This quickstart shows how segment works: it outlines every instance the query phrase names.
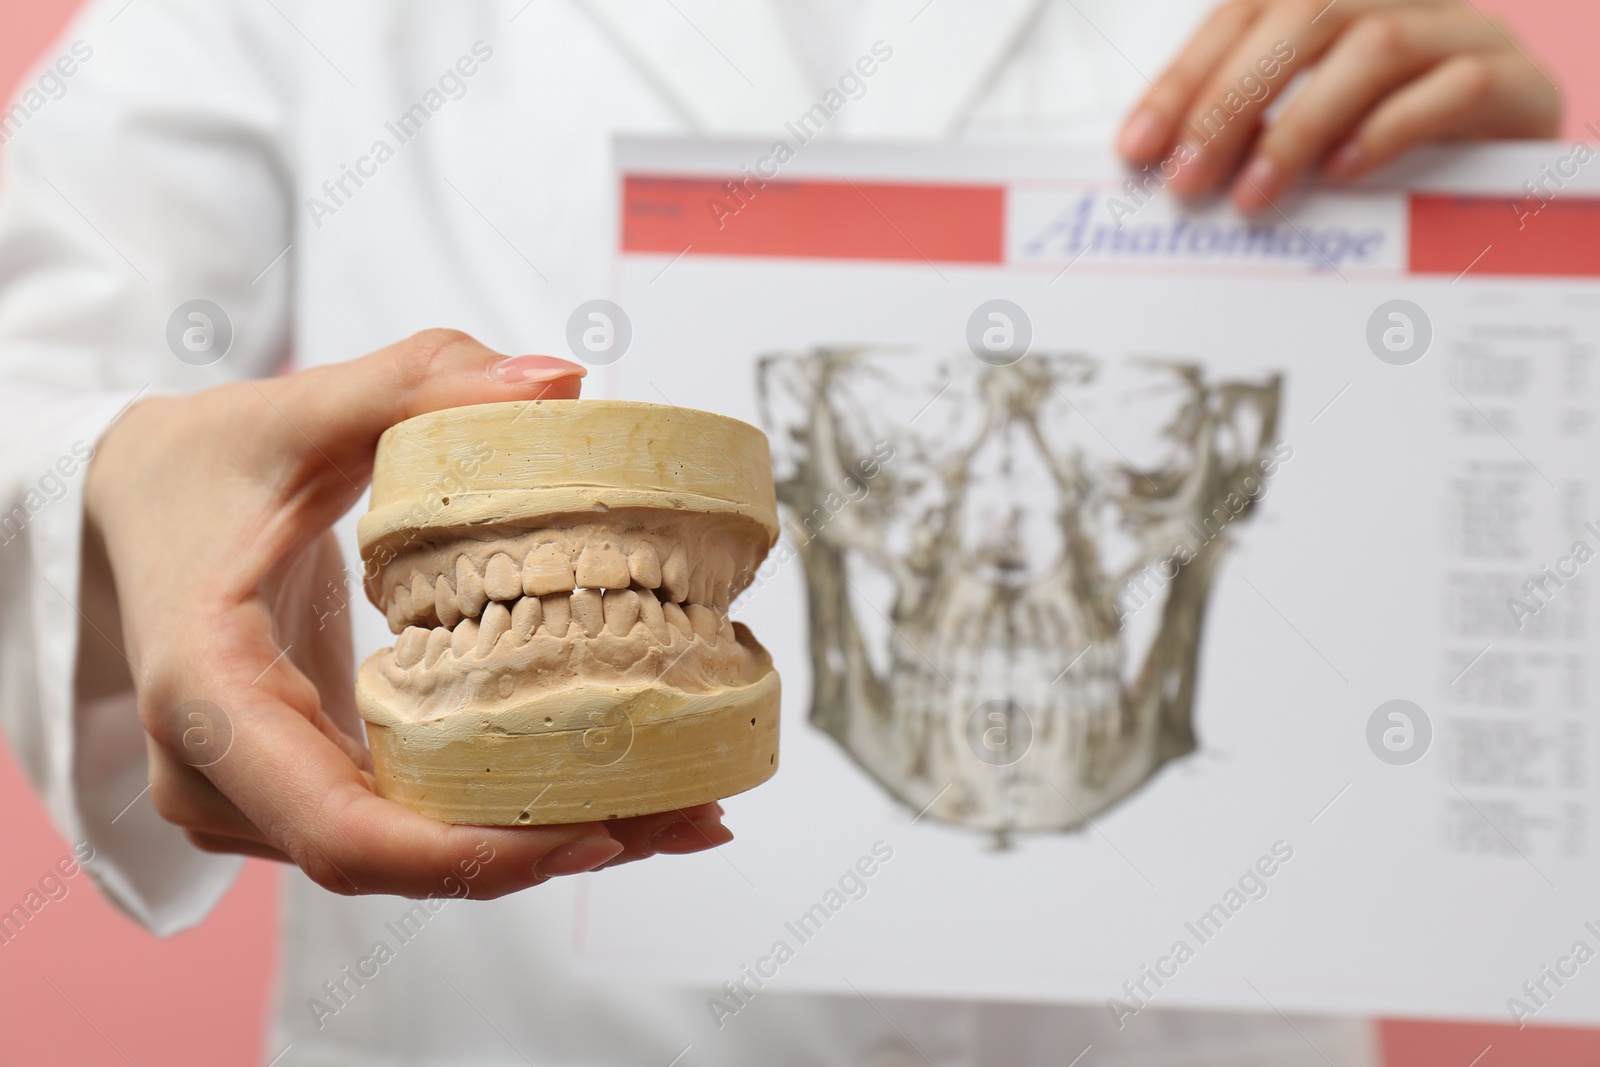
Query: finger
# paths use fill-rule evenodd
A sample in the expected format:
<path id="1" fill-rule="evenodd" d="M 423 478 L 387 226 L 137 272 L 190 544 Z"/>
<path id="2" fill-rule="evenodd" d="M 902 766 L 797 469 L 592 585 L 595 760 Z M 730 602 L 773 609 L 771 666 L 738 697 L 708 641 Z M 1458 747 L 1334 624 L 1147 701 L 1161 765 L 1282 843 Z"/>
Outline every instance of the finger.
<path id="1" fill-rule="evenodd" d="M 1234 0 L 1213 10 L 1176 58 L 1157 79 L 1126 120 L 1117 138 L 1117 150 L 1129 163 L 1142 164 L 1158 161 L 1173 145 L 1180 120 L 1188 112 L 1201 85 L 1209 79 L 1218 65 L 1260 15 L 1260 0 Z"/>
<path id="2" fill-rule="evenodd" d="M 1261 134 L 1250 163 L 1242 170 L 1233 190 L 1234 203 L 1243 211 L 1255 211 L 1268 205 L 1335 145 L 1344 141 L 1366 113 L 1385 96 L 1453 54 L 1499 47 L 1503 42 L 1493 25 L 1474 12 L 1455 8 L 1407 9 L 1374 13 L 1357 20 L 1333 46 L 1283 113 Z"/>
<path id="3" fill-rule="evenodd" d="M 608 862 L 624 850 L 601 823 L 510 829 L 451 826 L 436 822 L 374 795 L 355 764 L 299 710 L 284 706 L 264 688 L 217 688 L 236 693 L 235 707 L 228 709 L 234 738 L 227 755 L 203 771 L 265 836 L 322 887 L 338 893 L 385 893 L 416 897 L 454 895 L 469 866 L 472 870 L 471 896 L 482 898 L 504 895 L 558 876 L 579 873 Z"/>
<path id="4" fill-rule="evenodd" d="M 1398 5 L 1408 0 L 1344 0 L 1324 5 L 1315 0 L 1291 0 L 1268 7 L 1216 68 L 1194 97 L 1178 135 L 1190 149 L 1168 186 L 1181 196 L 1208 191 L 1234 170 L 1260 131 L 1264 114 L 1299 72 L 1316 63 L 1354 18 L 1369 11 Z"/>
<path id="5" fill-rule="evenodd" d="M 1552 136 L 1559 125 L 1559 97 L 1540 72 L 1517 56 L 1504 53 L 1497 55 L 1463 55 L 1447 61 L 1385 99 L 1362 122 L 1352 137 L 1331 155 L 1324 169 L 1331 177 L 1350 178 L 1374 169 L 1424 141 L 1462 137 L 1507 137 Z M 1496 82 L 1525 81 L 1525 93 L 1497 93 Z"/>
<path id="6" fill-rule="evenodd" d="M 227 854 L 240 854 L 285 863 L 291 863 L 290 858 L 276 849 L 247 840 L 191 831 L 186 831 L 185 836 L 192 845 L 204 852 Z"/>
<path id="7" fill-rule="evenodd" d="M 371 453 L 383 431 L 406 418 L 444 408 L 501 401 L 577 398 L 585 367 L 552 356 L 530 355 L 507 359 L 462 332 L 429 329 L 357 360 L 320 367 L 260 385 L 291 426 L 279 429 L 284 443 L 303 449 L 307 441 L 351 481 L 362 484 L 370 470 Z"/>
<path id="8" fill-rule="evenodd" d="M 257 600 L 228 607 L 208 632 L 179 632 L 174 643 L 199 662 L 232 662 L 230 654 L 243 652 L 238 661 L 249 665 L 266 664 L 254 677 L 233 679 L 234 687 L 255 690 L 300 713 L 359 769 L 371 771 L 370 755 L 364 740 L 364 728 L 351 721 L 354 733 L 333 718 L 324 706 L 325 692 L 300 668 L 304 662 L 320 668 L 328 682 L 326 689 L 338 707 L 342 700 L 355 701 L 348 677 L 350 658 L 323 657 L 329 648 L 321 641 L 302 642 L 279 649 L 271 635 L 281 617 Z M 340 639 L 348 649 L 349 635 L 347 624 L 341 637 L 330 643 L 335 650 Z M 212 633 L 234 635 L 227 643 L 216 639 Z M 296 649 L 309 644 L 313 647 L 296 656 Z"/>
<path id="9" fill-rule="evenodd" d="M 722 807 L 714 802 L 655 814 L 608 821 L 607 826 L 612 837 L 624 845 L 624 851 L 607 865 L 614 865 L 662 853 L 684 854 L 711 849 L 732 840 L 733 834 L 721 823 Z"/>
<path id="10" fill-rule="evenodd" d="M 267 846 L 267 838 L 200 770 L 174 757 L 152 739 L 147 740 L 151 805 L 164 820 L 185 830 L 217 837 L 248 840 L 262 846 Z"/>

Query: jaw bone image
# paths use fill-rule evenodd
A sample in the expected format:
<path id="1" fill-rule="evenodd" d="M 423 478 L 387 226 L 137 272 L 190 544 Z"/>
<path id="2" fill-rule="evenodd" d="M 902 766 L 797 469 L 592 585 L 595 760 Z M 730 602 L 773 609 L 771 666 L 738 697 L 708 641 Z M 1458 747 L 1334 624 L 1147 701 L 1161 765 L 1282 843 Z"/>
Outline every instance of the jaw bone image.
<path id="1" fill-rule="evenodd" d="M 727 611 L 777 537 L 776 510 L 766 440 L 751 426 L 708 413 L 650 404 L 586 400 L 484 405 L 422 415 L 391 428 L 380 442 L 370 510 L 359 526 L 368 597 L 386 614 L 396 644 L 369 657 L 358 674 L 357 702 L 367 723 L 379 793 L 441 820 L 486 825 L 553 823 L 624 817 L 718 799 L 757 785 L 776 771 L 778 678 L 765 651 Z"/>
<path id="2" fill-rule="evenodd" d="M 944 361 L 909 352 L 824 349 L 763 358 L 759 373 L 765 417 L 777 443 L 780 498 L 805 572 L 813 685 L 810 718 L 896 799 L 945 823 L 1004 835 L 1017 830 L 1070 830 L 1137 790 L 1167 762 L 1196 750 L 1192 714 L 1206 601 L 1219 564 L 1264 490 L 1276 431 L 1281 379 L 1208 381 L 1201 365 L 1169 360 L 1102 361 L 1074 355 L 1032 354 L 1013 366 L 985 366 L 966 354 Z"/>

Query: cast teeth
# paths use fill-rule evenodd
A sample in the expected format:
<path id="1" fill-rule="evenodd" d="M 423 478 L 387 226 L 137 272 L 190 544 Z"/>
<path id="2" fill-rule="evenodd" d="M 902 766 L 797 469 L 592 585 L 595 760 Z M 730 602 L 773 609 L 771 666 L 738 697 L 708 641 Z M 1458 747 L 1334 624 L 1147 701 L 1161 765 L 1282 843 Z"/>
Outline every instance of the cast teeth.
<path id="1" fill-rule="evenodd" d="M 536 547 L 526 558 L 522 571 L 522 583 L 524 595 L 539 596 L 554 593 L 572 591 L 575 587 L 573 570 L 561 548 L 551 542 Z"/>
<path id="2" fill-rule="evenodd" d="M 577 585 L 586 589 L 626 590 L 632 582 L 627 561 L 616 547 L 608 543 L 587 545 L 582 551 L 577 562 L 575 573 Z"/>
<path id="3" fill-rule="evenodd" d="M 510 601 L 519 599 L 524 592 L 520 571 L 516 563 L 506 553 L 496 553 L 488 562 L 484 578 L 484 589 L 490 599 L 497 601 Z"/>
<path id="4" fill-rule="evenodd" d="M 527 598 L 567 597 L 587 589 L 596 593 L 636 591 L 641 605 L 649 599 L 681 606 L 700 605 L 724 615 L 733 589 L 734 561 L 717 555 L 696 565 L 681 542 L 659 547 L 641 535 L 619 540 L 567 538 L 570 548 L 548 538 L 559 534 L 530 535 L 524 549 L 512 539 L 490 544 L 487 558 L 464 551 L 435 550 L 410 568 L 395 567 L 401 579 L 409 572 L 409 584 L 391 583 L 384 594 L 385 612 L 391 630 L 397 634 L 409 627 L 452 630 L 464 619 L 481 620 L 490 603 L 504 603 L 509 608 Z M 580 625 L 605 626 L 604 606 L 587 597 L 582 598 Z M 641 608 L 647 624 L 655 631 L 659 614 L 652 608 Z M 662 629 L 673 625 L 671 614 L 661 618 Z M 429 564 L 442 556 L 445 564 Z"/>
<path id="5" fill-rule="evenodd" d="M 450 677 L 463 670 L 463 662 L 510 665 L 529 662 L 521 649 L 536 641 L 552 642 L 534 656 L 588 655 L 608 664 L 665 653 L 669 663 L 691 646 L 732 652 L 737 640 L 727 613 L 736 564 L 731 553 L 713 551 L 700 561 L 693 558 L 693 541 L 679 542 L 672 533 L 624 528 L 619 537 L 612 527 L 553 527 L 495 538 L 464 536 L 459 545 L 425 546 L 386 569 L 392 578 L 384 587 L 383 599 L 390 628 L 398 634 L 393 651 L 394 666 L 412 677 Z M 589 642 L 587 653 L 574 651 Z"/>
<path id="6" fill-rule="evenodd" d="M 658 554 L 653 545 L 646 541 L 637 544 L 630 553 L 627 560 L 628 569 L 634 583 L 643 588 L 653 590 L 659 588 L 662 583 L 662 569 Z"/>
<path id="7" fill-rule="evenodd" d="M 580 588 L 569 594 L 549 594 L 542 597 L 521 596 L 512 601 L 488 600 L 480 618 L 460 617 L 453 626 L 405 626 L 393 648 L 394 662 L 401 670 L 455 670 L 453 663 L 467 659 L 483 660 L 499 651 L 519 648 L 538 638 L 586 641 L 630 638 L 639 642 L 641 650 L 670 647 L 682 641 L 700 641 L 719 648 L 736 639 L 729 616 L 702 605 L 659 600 L 653 591 L 633 588 L 602 590 Z"/>

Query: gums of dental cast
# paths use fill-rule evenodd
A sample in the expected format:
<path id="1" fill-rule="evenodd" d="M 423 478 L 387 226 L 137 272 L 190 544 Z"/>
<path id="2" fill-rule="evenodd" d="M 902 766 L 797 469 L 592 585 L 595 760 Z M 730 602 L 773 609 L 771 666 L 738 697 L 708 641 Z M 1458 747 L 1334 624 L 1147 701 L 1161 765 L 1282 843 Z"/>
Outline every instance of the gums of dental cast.
<path id="1" fill-rule="evenodd" d="M 768 442 L 758 429 L 724 416 L 666 405 L 600 400 L 559 400 L 478 405 L 429 413 L 398 423 L 379 439 L 369 511 L 357 525 L 369 599 L 385 613 L 396 644 L 369 657 L 359 669 L 355 695 L 367 728 L 378 794 L 440 821 L 472 825 L 544 825 L 624 817 L 681 808 L 744 792 L 777 770 L 779 678 L 765 649 L 727 612 L 777 539 L 779 529 Z"/>

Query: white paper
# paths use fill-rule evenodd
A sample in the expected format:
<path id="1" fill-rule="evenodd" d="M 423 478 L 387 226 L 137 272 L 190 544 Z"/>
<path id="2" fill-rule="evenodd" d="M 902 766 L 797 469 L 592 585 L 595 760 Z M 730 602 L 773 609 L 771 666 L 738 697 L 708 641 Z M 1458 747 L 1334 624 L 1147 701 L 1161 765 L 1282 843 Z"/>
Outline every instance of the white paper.
<path id="1" fill-rule="evenodd" d="M 968 384 L 985 371 L 966 344 L 969 315 L 984 302 L 1003 298 L 1025 309 L 1033 339 L 1021 365 L 1073 353 L 1112 378 L 1150 357 L 1198 365 L 1209 383 L 1280 381 L 1274 446 L 1287 447 L 1251 511 L 1232 529 L 1204 605 L 1192 721 L 1197 746 L 1075 830 L 1003 833 L 951 825 L 900 801 L 808 717 L 812 680 L 802 559 L 769 567 L 736 611 L 773 654 L 784 680 L 781 770 L 768 785 L 724 803 L 738 840 L 710 854 L 616 869 L 589 881 L 576 939 L 589 972 L 723 987 L 728 1008 L 772 988 L 1083 1002 L 1125 1013 L 1152 1006 L 1595 1022 L 1600 1019 L 1600 968 L 1575 946 L 1600 951 L 1600 861 L 1595 842 L 1594 581 L 1576 543 L 1600 553 L 1600 495 L 1594 459 L 1600 290 L 1591 278 L 1406 273 L 1409 188 L 1513 196 L 1568 150 L 1557 145 L 1431 153 L 1363 186 L 1295 195 L 1269 223 L 1307 237 L 1342 231 L 1335 254 L 1210 256 L 1172 228 L 1237 223 L 1222 205 L 1186 214 L 1161 195 L 1122 220 L 1168 237 L 1119 255 L 1109 203 L 1126 176 L 1098 152 L 854 147 L 807 145 L 779 179 L 1001 184 L 1007 192 L 1002 264 L 657 253 L 620 255 L 612 293 L 633 327 L 627 354 L 589 379 L 591 393 L 710 409 L 762 425 L 756 358 L 834 345 L 917 361 L 916 382 L 877 395 L 864 419 L 906 420 L 940 380 L 929 368 L 945 359 Z M 1102 488 L 1118 466 L 1159 462 L 1158 428 L 1177 400 L 1139 400 L 1132 388 L 1054 392 L 1045 414 Z M 762 146 L 631 141 L 618 150 L 624 174 L 734 175 Z M 1421 307 L 1433 331 L 1425 356 L 1405 366 L 1382 361 L 1368 344 L 1369 318 L 1396 299 Z M 1432 733 L 1420 760 L 1391 765 L 1369 743 L 1369 719 L 1393 699 L 1420 706 Z M 893 587 L 857 569 L 851 596 L 862 631 L 886 632 Z M 991 510 L 1048 504 L 1037 456 L 1014 464 Z M 1160 627 L 1160 593 L 1128 616 L 1124 660 Z M 1065 229 L 1086 195 L 1107 240 L 1093 249 Z M 919 428 L 978 400 L 960 384 L 934 399 Z M 1419 723 L 1383 718 L 1375 744 L 1414 744 Z M 1559 204 L 1597 195 L 1597 175 L 1581 172 L 1553 195 Z M 1546 566 L 1577 575 L 1527 593 Z M 843 509 L 867 519 L 877 485 Z M 1053 650 L 1062 669 L 1080 648 Z"/>

